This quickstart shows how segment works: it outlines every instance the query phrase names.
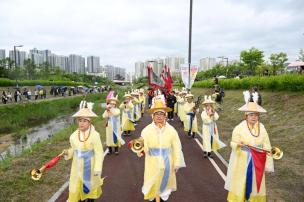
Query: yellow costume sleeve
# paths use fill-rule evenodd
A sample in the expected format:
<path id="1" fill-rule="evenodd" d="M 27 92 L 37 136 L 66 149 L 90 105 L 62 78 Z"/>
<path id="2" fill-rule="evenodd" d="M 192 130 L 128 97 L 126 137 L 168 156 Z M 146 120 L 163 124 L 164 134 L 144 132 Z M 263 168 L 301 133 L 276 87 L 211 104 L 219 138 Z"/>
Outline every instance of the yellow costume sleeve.
<path id="1" fill-rule="evenodd" d="M 94 172 L 101 172 L 102 170 L 102 168 L 104 156 L 103 146 L 102 146 L 99 133 L 95 132 L 93 138 L 94 138 L 93 142 L 95 163 L 94 168 Z"/>
<path id="2" fill-rule="evenodd" d="M 239 144 L 241 137 L 240 139 L 240 134 L 238 126 L 234 128 L 232 135 L 232 140 L 230 144 L 231 148 L 236 151 L 239 151 L 240 149 L 240 147 L 238 147 L 238 142 Z"/>
<path id="3" fill-rule="evenodd" d="M 69 160 L 73 158 L 73 149 L 71 148 L 68 149 L 68 154 L 66 155 L 64 155 L 64 159 L 67 160 Z"/>
<path id="4" fill-rule="evenodd" d="M 263 125 L 260 125 L 261 129 L 264 133 L 265 134 L 263 140 L 263 149 L 270 150 L 271 150 L 271 145 L 268 134 L 266 130 Z M 274 172 L 274 169 L 273 158 L 267 155 L 265 169 L 265 171 L 272 172 Z"/>
<path id="5" fill-rule="evenodd" d="M 174 167 L 175 168 L 185 167 L 185 164 L 183 156 L 181 143 L 178 135 L 176 131 L 175 131 L 173 136 L 173 140 L 172 140 L 173 142 L 172 147 Z"/>

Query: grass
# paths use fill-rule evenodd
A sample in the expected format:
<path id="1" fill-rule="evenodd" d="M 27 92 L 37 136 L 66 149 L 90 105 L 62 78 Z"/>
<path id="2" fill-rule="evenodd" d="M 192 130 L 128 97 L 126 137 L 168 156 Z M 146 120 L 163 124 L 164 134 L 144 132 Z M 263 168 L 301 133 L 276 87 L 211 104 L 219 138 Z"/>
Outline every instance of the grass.
<path id="1" fill-rule="evenodd" d="M 266 175 L 268 201 L 304 201 L 304 176 L 303 172 L 304 164 L 304 151 L 303 147 L 304 137 L 304 126 L 303 122 L 304 118 L 304 98 L 303 93 L 295 92 L 263 92 L 262 90 L 263 106 L 267 111 L 267 113 L 261 116 L 261 122 L 264 124 L 269 135 L 272 146 L 276 146 L 284 151 L 284 157 L 280 160 L 274 162 L 275 166 L 275 172 Z M 233 128 L 243 119 L 243 113 L 239 112 L 237 109 L 244 104 L 243 94 L 241 90 L 226 90 L 223 106 L 224 111 L 219 114 L 220 118 L 217 123 L 219 130 L 220 137 L 228 146 L 218 152 L 221 154 L 228 162 L 231 150 L 229 147 Z M 193 88 L 192 93 L 196 95 L 211 94 L 211 89 Z M 201 127 L 201 121 L 199 117 L 199 124 Z"/>
<path id="2" fill-rule="evenodd" d="M 21 155 L 14 158 L 9 157 L 0 162 L 0 199 L 8 199 L 12 201 L 47 201 L 69 178 L 70 169 L 71 165 L 71 161 L 60 160 L 52 169 L 44 173 L 40 181 L 33 181 L 30 176 L 30 170 L 34 168 L 39 168 L 44 164 L 57 155 L 64 149 L 70 147 L 69 140 L 69 136 L 76 130 L 76 125 L 72 125 L 57 133 L 49 140 L 36 144 L 30 149 L 24 151 Z M 105 122 L 101 117 L 103 110 L 99 103 L 94 105 L 94 111 L 100 116 L 94 120 L 93 123 L 97 131 L 100 133 L 102 142 L 105 142 L 105 132 L 104 128 Z"/>
<path id="3" fill-rule="evenodd" d="M 10 133 L 14 133 L 13 137 L 17 138 L 21 137 L 24 133 L 24 131 L 31 127 L 36 126 L 58 116 L 62 115 L 66 115 L 71 113 L 75 111 L 81 101 L 82 97 L 66 97 L 66 98 L 55 100 L 47 100 L 35 103 L 30 103 L 13 105 L 1 106 L 0 109 L 0 136 Z M 89 94 L 87 97 L 87 101 L 95 101 L 103 99 L 107 95 L 103 94 Z"/>

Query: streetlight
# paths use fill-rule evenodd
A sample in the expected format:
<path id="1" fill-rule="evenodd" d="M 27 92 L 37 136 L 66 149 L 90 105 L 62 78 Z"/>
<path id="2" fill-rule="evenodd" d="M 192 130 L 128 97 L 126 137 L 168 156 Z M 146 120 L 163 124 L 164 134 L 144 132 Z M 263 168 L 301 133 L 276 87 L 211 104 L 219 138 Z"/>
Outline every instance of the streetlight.
<path id="1" fill-rule="evenodd" d="M 17 62 L 16 51 L 16 47 L 23 47 L 23 45 L 17 45 L 15 46 L 14 47 L 14 51 L 15 65 L 15 71 L 17 71 Z M 17 79 L 18 75 L 16 75 L 16 86 L 18 89 L 18 84 Z M 19 60 L 20 62 L 20 58 L 19 56 Z"/>

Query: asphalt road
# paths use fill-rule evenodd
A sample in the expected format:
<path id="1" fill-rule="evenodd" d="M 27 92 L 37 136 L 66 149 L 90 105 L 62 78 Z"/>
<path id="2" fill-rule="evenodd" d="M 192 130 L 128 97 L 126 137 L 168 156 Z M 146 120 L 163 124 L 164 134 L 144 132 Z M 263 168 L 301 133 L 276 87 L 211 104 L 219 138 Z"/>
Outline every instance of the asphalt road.
<path id="1" fill-rule="evenodd" d="M 203 152 L 200 147 L 194 139 L 187 136 L 183 131 L 181 123 L 180 123 L 175 116 L 175 120 L 169 122 L 178 131 L 182 145 L 187 168 L 181 168 L 177 174 L 177 191 L 172 193 L 168 201 L 171 202 L 222 202 L 226 201 L 227 196 L 227 192 L 224 188 L 224 181 L 209 159 L 203 158 Z M 101 198 L 94 201 L 103 202 L 140 202 L 144 201 L 141 189 L 143 183 L 144 167 L 144 158 L 138 158 L 125 144 L 121 149 L 119 155 L 106 155 L 104 162 L 102 175 L 107 177 L 106 178 L 102 189 L 103 191 Z M 136 131 L 129 137 L 123 137 L 127 143 L 129 140 L 139 137 L 142 129 L 152 121 L 149 114 L 145 114 L 141 119 L 139 123 L 136 127 Z M 222 172 L 226 174 L 226 166 L 214 155 L 213 159 Z M 68 195 L 68 189 L 66 189 L 55 202 L 66 202 Z M 199 137 L 198 141 L 202 141 Z"/>

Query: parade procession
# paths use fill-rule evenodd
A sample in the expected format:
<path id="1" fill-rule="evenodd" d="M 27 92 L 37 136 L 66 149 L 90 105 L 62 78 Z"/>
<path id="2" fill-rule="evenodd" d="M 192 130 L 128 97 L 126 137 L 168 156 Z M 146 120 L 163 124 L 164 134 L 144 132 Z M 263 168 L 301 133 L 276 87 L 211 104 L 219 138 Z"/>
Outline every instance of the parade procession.
<path id="1" fill-rule="evenodd" d="M 226 145 L 221 139 L 221 129 L 217 124 L 224 109 L 217 106 L 212 94 L 192 94 L 190 88 L 180 88 L 173 89 L 168 80 L 164 81 L 167 88 L 162 88 L 149 80 L 148 85 L 141 88 L 124 91 L 109 90 L 105 99 L 101 114 L 94 113 L 94 103 L 88 101 L 84 98 L 81 102 L 78 110 L 73 116 L 79 127 L 70 136 L 70 148 L 66 148 L 60 154 L 40 168 L 31 170 L 31 178 L 35 181 L 39 181 L 44 172 L 52 168 L 63 156 L 65 160 L 72 160 L 67 191 L 62 193 L 56 200 L 72 202 L 87 201 L 152 201 L 156 202 L 167 201 L 216 201 L 243 202 L 247 201 L 258 202 L 266 202 L 266 172 L 274 172 L 274 159 L 282 159 L 283 151 L 276 147 L 271 147 L 270 139 L 267 130 L 260 120 L 260 114 L 268 112 L 257 103 L 257 96 L 253 100 L 249 91 L 244 91 L 242 96 L 245 104 L 237 109 L 244 114 L 244 118 L 231 132 L 230 142 Z M 201 174 L 193 179 L 199 184 L 209 183 L 208 188 L 217 190 L 218 195 L 211 195 L 203 191 L 198 194 L 193 190 L 186 194 L 191 189 L 186 181 L 193 177 L 191 172 L 186 172 L 193 167 L 202 167 Z M 96 131 L 95 126 L 100 123 L 93 120 L 101 115 L 105 125 L 97 128 L 105 129 L 105 142 L 101 142 L 102 136 Z M 224 161 L 218 152 L 226 147 L 231 147 L 229 163 Z M 135 192 L 133 196 L 127 195 L 129 191 Z M 221 179 L 223 180 L 220 188 L 218 184 Z M 116 196 L 111 196 L 112 192 L 117 192 Z M 195 150 L 189 147 L 201 148 Z M 225 163 L 227 167 L 223 169 Z"/>

